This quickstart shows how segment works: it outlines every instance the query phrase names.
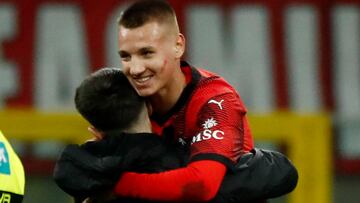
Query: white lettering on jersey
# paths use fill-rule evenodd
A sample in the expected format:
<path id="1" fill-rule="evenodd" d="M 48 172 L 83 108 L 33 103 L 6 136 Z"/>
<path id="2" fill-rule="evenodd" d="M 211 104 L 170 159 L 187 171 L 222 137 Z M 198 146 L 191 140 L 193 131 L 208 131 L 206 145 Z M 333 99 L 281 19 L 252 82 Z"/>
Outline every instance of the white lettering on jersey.
<path id="1" fill-rule="evenodd" d="M 211 128 L 218 125 L 217 121 L 213 118 L 209 118 L 211 119 L 207 119 L 203 124 L 202 123 L 204 130 L 193 137 L 191 144 L 202 141 L 211 139 L 212 138 L 219 140 L 223 139 L 224 137 L 224 132 L 220 130 L 217 130 L 213 131 L 209 129 Z"/>
<path id="2" fill-rule="evenodd" d="M 219 130 L 212 131 L 208 129 L 207 129 L 203 131 L 202 131 L 192 138 L 192 140 L 191 144 L 202 141 L 212 139 L 220 140 L 224 139 L 224 132 Z"/>
<path id="3" fill-rule="evenodd" d="M 223 110 L 222 103 L 224 100 L 223 99 L 218 102 L 218 101 L 212 99 L 207 103 L 209 104 L 213 103 L 217 105 L 218 105 L 218 106 L 222 111 L 222 108 Z"/>
<path id="4" fill-rule="evenodd" d="M 216 139 L 220 140 L 224 138 L 223 135 L 224 137 L 224 132 L 219 130 L 215 130 L 212 134 L 212 138 L 213 137 Z M 220 134 L 221 134 L 221 136 L 217 135 Z"/>

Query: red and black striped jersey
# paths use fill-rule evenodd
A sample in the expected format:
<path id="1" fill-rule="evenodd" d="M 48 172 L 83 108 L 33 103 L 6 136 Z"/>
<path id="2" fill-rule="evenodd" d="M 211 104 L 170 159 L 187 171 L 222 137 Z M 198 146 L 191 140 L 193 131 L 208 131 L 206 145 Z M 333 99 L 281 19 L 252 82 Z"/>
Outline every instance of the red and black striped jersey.
<path id="1" fill-rule="evenodd" d="M 114 189 L 115 193 L 121 196 L 138 198 L 156 201 L 173 201 L 188 202 L 188 200 L 197 201 L 207 201 L 214 198 L 226 173 L 226 166 L 230 169 L 235 169 L 234 165 L 242 154 L 249 151 L 253 148 L 253 141 L 246 116 L 246 109 L 237 92 L 222 78 L 205 70 L 195 69 L 183 61 L 181 65 L 182 70 L 186 77 L 187 85 L 183 91 L 179 99 L 172 109 L 167 114 L 159 116 L 155 114 L 151 116 L 153 127 L 153 132 L 162 136 L 169 144 L 173 144 L 175 148 L 180 148 L 179 152 L 188 150 L 190 156 L 186 155 L 191 163 L 185 164 L 186 166 L 181 168 L 154 174 L 145 174 L 130 172 L 124 173 Z"/>
<path id="2" fill-rule="evenodd" d="M 214 160 L 222 162 L 228 166 L 232 166 L 239 158 L 242 154 L 250 151 L 253 147 L 253 140 L 246 115 L 247 110 L 239 95 L 234 88 L 221 77 L 208 71 L 194 68 L 185 62 L 182 62 L 181 66 L 182 70 L 186 77 L 187 85 L 176 104 L 166 115 L 162 116 L 152 115 L 152 120 L 154 132 L 161 135 L 170 140 L 178 146 L 185 146 L 190 148 L 190 161 L 199 160 Z"/>

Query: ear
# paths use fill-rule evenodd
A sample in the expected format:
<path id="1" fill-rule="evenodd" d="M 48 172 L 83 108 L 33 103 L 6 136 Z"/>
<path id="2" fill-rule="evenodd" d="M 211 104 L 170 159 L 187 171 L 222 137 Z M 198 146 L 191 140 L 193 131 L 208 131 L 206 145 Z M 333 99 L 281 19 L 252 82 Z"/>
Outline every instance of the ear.
<path id="1" fill-rule="evenodd" d="M 183 34 L 179 33 L 179 34 L 176 41 L 175 48 L 175 55 L 177 59 L 180 59 L 183 55 L 185 51 L 185 38 Z"/>
<path id="2" fill-rule="evenodd" d="M 103 132 L 97 129 L 93 126 L 89 126 L 91 127 L 88 127 L 88 131 L 94 136 L 95 140 L 99 140 L 103 139 L 105 135 L 104 134 Z"/>

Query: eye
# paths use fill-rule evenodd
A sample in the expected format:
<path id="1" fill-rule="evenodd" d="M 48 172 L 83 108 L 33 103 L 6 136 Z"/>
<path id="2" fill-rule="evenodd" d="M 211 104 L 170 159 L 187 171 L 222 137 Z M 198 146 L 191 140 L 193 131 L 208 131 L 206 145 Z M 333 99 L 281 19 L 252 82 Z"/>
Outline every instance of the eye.
<path id="1" fill-rule="evenodd" d="M 153 53 L 152 51 L 146 51 L 145 50 L 144 55 L 149 55 Z"/>
<path id="2" fill-rule="evenodd" d="M 140 53 L 143 57 L 148 58 L 150 58 L 155 52 L 152 50 L 148 49 L 144 49 L 140 51 Z"/>
<path id="3" fill-rule="evenodd" d="M 119 53 L 119 54 L 122 61 L 123 61 L 127 62 L 131 60 L 131 58 L 130 54 L 122 52 Z"/>

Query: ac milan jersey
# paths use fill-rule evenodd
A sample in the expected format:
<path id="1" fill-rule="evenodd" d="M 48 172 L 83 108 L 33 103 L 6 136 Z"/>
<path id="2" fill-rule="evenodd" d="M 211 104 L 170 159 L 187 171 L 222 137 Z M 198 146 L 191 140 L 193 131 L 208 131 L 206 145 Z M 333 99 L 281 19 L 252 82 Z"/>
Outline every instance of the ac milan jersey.
<path id="1" fill-rule="evenodd" d="M 189 148 L 190 157 L 190 161 L 201 160 L 214 160 L 219 161 L 230 167 L 237 161 L 242 154 L 250 151 L 253 147 L 253 141 L 246 115 L 246 109 L 238 94 L 232 86 L 227 83 L 224 79 L 210 72 L 193 68 L 185 62 L 181 63 L 182 70 L 186 77 L 187 85 L 175 106 L 164 116 L 153 115 L 152 120 L 154 132 L 161 135 L 179 147 Z"/>

